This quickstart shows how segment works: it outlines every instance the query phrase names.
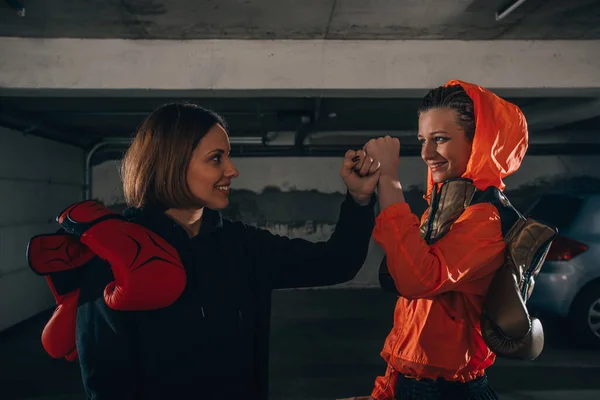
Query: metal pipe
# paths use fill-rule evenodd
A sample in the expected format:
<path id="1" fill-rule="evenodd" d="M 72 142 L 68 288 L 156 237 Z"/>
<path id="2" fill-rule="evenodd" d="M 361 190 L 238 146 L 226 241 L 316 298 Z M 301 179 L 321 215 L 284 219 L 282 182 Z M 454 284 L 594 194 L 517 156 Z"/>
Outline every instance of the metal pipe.
<path id="1" fill-rule="evenodd" d="M 499 21 L 503 19 L 511 13 L 525 2 L 527 0 L 517 0 L 509 6 L 503 9 L 496 12 L 496 16 L 495 17 L 496 21 Z"/>
<path id="2" fill-rule="evenodd" d="M 104 147 L 112 145 L 128 145 L 131 143 L 131 139 L 121 139 L 115 138 L 95 144 L 87 153 L 85 158 L 84 173 L 85 173 L 84 180 L 84 199 L 91 199 L 92 169 L 91 162 L 92 158 L 97 151 Z"/>
<path id="3" fill-rule="evenodd" d="M 16 10 L 18 15 L 21 17 L 25 17 L 25 13 L 26 13 L 24 5 L 22 1 L 18 0 L 7 0 L 7 3 Z"/>
<path id="4" fill-rule="evenodd" d="M 85 111 L 78 111 L 62 110 L 60 111 L 56 111 L 48 112 L 48 114 L 57 115 L 64 115 L 80 117 L 85 117 L 89 116 L 96 117 L 144 117 L 151 113 L 151 111 Z M 227 117 L 232 117 L 255 116 L 255 112 L 247 111 L 223 111 L 219 113 Z M 277 112 L 263 112 L 262 114 L 266 116 L 276 116 Z"/>
<path id="5" fill-rule="evenodd" d="M 593 118 L 600 116 L 600 98 L 590 98 L 582 101 L 572 101 L 567 104 L 563 103 L 559 104 L 548 104 L 548 102 L 537 103 L 529 107 L 523 109 L 527 122 L 528 126 L 530 130 L 547 130 L 554 129 L 559 131 L 559 127 L 568 124 Z"/>
<path id="6" fill-rule="evenodd" d="M 230 144 L 235 145 L 242 145 L 246 144 L 253 145 L 263 145 L 263 139 L 264 138 L 256 136 L 258 137 L 230 137 Z"/>

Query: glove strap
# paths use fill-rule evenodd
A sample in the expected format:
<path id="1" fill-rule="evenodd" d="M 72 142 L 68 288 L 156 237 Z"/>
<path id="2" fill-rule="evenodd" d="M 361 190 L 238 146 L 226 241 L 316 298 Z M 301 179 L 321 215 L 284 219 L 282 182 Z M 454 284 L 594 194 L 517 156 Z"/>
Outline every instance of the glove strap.
<path id="1" fill-rule="evenodd" d="M 121 215 L 110 210 L 95 201 L 87 200 L 82 202 L 71 205 L 57 216 L 56 220 L 66 231 L 75 235 L 80 236 L 93 226 L 106 220 L 113 219 L 124 219 Z"/>

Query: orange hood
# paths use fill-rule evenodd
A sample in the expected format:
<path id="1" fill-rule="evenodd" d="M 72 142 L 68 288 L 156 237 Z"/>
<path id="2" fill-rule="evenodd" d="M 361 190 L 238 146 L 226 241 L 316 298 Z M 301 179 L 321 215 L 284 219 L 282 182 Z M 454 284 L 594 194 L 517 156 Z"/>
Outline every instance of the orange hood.
<path id="1" fill-rule="evenodd" d="M 528 132 L 526 120 L 519 107 L 500 98 L 490 91 L 479 86 L 458 80 L 450 80 L 445 86 L 460 84 L 474 103 L 474 109 L 476 126 L 471 156 L 466 171 L 462 177 L 472 180 L 476 188 L 483 190 L 492 185 L 504 191 L 505 185 L 502 179 L 516 171 L 520 166 L 528 146 Z M 433 182 L 430 169 L 428 172 L 428 183 L 426 199 L 429 199 L 433 188 Z"/>

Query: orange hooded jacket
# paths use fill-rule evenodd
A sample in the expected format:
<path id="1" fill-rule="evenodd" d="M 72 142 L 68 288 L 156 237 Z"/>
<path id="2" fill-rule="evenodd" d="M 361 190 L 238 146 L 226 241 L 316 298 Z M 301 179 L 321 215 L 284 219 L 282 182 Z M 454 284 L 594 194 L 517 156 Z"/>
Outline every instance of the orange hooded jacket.
<path id="1" fill-rule="evenodd" d="M 419 224 L 427 217 L 427 210 L 421 220 L 412 213 L 407 203 L 396 203 L 381 212 L 377 219 L 373 237 L 384 250 L 387 257 L 388 268 L 397 288 L 402 295 L 397 302 L 394 315 L 394 325 L 386 340 L 381 354 L 388 364 L 385 376 L 377 377 L 372 395 L 376 400 L 393 400 L 397 374 L 416 378 L 443 379 L 454 381 L 468 381 L 483 375 L 486 368 L 493 364 L 495 357 L 483 341 L 479 321 L 483 299 L 494 274 L 504 261 L 504 243 L 497 209 L 487 202 L 469 206 L 453 225 L 448 233 L 434 244 L 428 245 L 420 236 Z M 476 129 L 472 146 L 472 152 L 464 177 L 472 180 L 477 189 L 484 190 L 490 186 L 505 190 L 503 179 L 518 169 L 528 147 L 528 134 L 526 121 L 519 108 L 481 87 L 454 79 L 445 86 L 460 84 L 474 103 Z M 429 170 L 426 200 L 430 198 L 434 185 Z"/>

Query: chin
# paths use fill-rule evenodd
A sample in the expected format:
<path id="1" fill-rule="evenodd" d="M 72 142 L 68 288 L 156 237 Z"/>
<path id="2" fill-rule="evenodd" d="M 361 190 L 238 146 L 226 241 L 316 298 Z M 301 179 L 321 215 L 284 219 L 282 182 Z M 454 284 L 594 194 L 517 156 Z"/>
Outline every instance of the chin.
<path id="1" fill-rule="evenodd" d="M 459 178 L 463 175 L 457 175 L 450 173 L 446 172 L 443 172 L 439 173 L 432 173 L 432 178 L 435 184 L 436 183 L 440 183 L 453 179 Z"/>
<path id="2" fill-rule="evenodd" d="M 225 200 L 219 199 L 221 200 L 210 202 L 207 206 L 209 209 L 218 210 L 226 209 L 229 204 L 229 199 Z"/>
<path id="3" fill-rule="evenodd" d="M 447 178 L 445 174 L 432 174 L 432 179 L 434 183 L 440 183 L 445 181 L 449 179 L 450 178 Z"/>

